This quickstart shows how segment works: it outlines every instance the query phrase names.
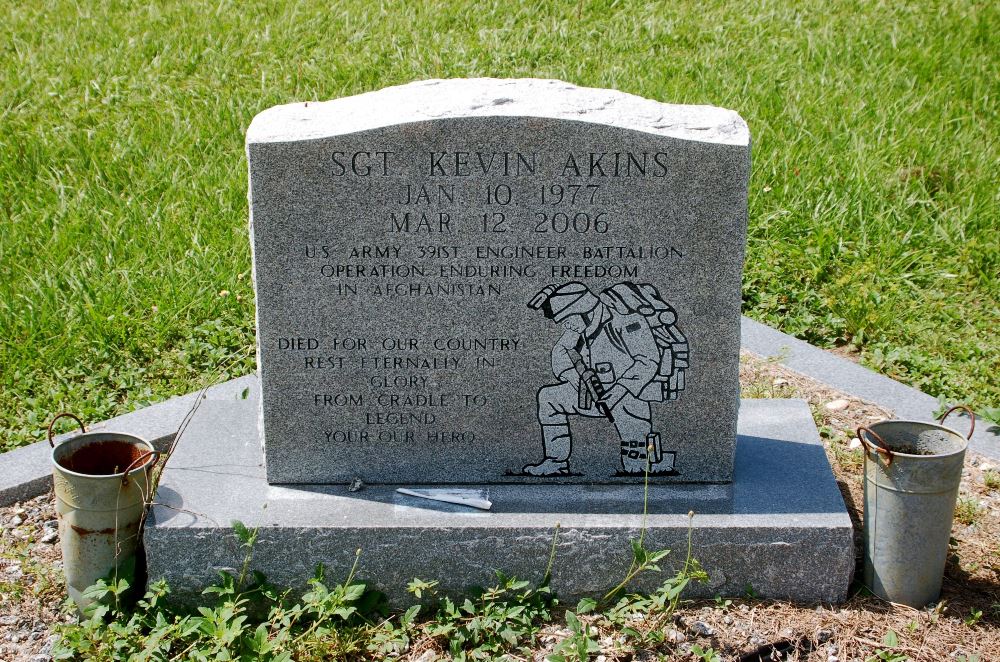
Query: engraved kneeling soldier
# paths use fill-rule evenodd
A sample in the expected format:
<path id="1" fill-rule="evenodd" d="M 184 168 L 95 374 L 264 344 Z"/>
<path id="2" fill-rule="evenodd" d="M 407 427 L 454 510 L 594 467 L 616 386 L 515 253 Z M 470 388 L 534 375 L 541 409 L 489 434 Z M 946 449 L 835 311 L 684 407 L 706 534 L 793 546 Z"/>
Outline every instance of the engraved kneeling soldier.
<path id="1" fill-rule="evenodd" d="M 671 470 L 673 465 L 663 466 L 658 434 L 652 432 L 650 403 L 677 398 L 677 390 L 683 389 L 683 369 L 687 367 L 687 342 L 673 324 L 677 316 L 652 286 L 620 283 L 602 291 L 599 298 L 581 282 L 570 282 L 559 286 L 549 285 L 537 293 L 527 305 L 566 329 L 551 352 L 552 371 L 559 382 L 541 388 L 538 393 L 538 414 L 543 440 L 544 460 L 522 467 L 525 474 L 539 476 L 570 475 L 569 461 L 572 451 L 572 435 L 569 423 L 569 416 L 602 417 L 613 423 L 619 435 L 621 470 L 628 474 Z M 656 321 L 662 316 L 670 321 L 668 328 Z"/>

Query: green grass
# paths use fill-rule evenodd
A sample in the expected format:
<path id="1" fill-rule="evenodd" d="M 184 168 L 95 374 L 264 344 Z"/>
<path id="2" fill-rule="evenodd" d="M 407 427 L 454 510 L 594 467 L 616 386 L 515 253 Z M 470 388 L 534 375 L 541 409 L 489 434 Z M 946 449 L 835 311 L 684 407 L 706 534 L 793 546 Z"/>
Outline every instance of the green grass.
<path id="1" fill-rule="evenodd" d="M 738 109 L 752 128 L 754 151 L 744 297 L 747 314 L 820 345 L 855 344 L 865 363 L 931 393 L 983 407 L 1000 405 L 1000 226 L 998 93 L 1000 10 L 990 2 L 628 2 L 291 2 L 180 1 L 163 3 L 14 0 L 0 8 L 0 449 L 38 440 L 48 415 L 68 408 L 93 421 L 252 368 L 253 316 L 246 223 L 244 132 L 254 114 L 276 103 L 338 97 L 423 78 L 491 75 L 554 77 L 680 103 L 708 103 Z"/>

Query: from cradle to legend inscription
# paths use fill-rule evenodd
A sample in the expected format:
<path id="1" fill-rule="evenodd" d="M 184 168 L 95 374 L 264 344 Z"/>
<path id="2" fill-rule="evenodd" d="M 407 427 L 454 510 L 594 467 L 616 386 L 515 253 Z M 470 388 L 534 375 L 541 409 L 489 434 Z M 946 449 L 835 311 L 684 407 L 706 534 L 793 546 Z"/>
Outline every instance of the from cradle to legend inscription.
<path id="1" fill-rule="evenodd" d="M 264 431 L 269 478 L 279 482 L 463 482 L 614 482 L 644 476 L 727 481 L 735 432 L 725 417 L 705 421 L 702 412 L 736 408 L 736 391 L 715 386 L 736 372 L 739 315 L 739 274 L 742 255 L 744 183 L 720 198 L 701 179 L 724 182 L 728 172 L 745 168 L 738 149 L 707 154 L 694 142 L 576 120 L 570 104 L 559 115 L 443 118 L 340 132 L 343 121 L 329 114 L 329 128 L 314 130 L 297 119 L 259 143 L 248 131 Z M 434 103 L 426 90 L 414 113 Z M 732 293 L 716 294 L 720 282 L 730 283 Z M 725 454 L 717 468 L 710 458 Z"/>

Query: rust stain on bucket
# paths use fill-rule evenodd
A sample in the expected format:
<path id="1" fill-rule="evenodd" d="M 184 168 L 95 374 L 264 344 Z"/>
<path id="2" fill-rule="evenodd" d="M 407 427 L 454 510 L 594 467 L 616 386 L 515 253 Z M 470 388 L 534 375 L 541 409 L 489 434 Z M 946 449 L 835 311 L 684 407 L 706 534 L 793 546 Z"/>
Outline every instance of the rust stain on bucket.
<path id="1" fill-rule="evenodd" d="M 145 448 L 127 441 L 111 440 L 88 444 L 76 450 L 66 457 L 60 459 L 59 464 L 70 471 L 87 475 L 111 475 L 122 472 L 149 451 Z"/>

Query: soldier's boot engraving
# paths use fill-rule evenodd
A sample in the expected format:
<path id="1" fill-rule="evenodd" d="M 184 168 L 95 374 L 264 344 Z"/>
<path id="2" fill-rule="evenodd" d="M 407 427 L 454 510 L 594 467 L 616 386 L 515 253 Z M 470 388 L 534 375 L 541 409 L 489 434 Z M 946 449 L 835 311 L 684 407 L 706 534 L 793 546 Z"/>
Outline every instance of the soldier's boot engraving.
<path id="1" fill-rule="evenodd" d="M 649 403 L 633 398 L 625 398 L 616 411 L 617 415 L 615 423 L 620 439 L 620 463 L 622 472 L 633 474 L 643 474 L 647 469 L 647 462 L 652 473 L 660 468 L 656 466 L 659 454 L 659 434 L 652 432 Z M 655 438 L 651 457 L 649 448 Z"/>
<path id="2" fill-rule="evenodd" d="M 650 473 L 666 472 L 673 471 L 674 453 L 663 453 L 660 443 L 659 433 L 651 432 L 642 440 L 622 440 L 620 455 L 622 471 L 631 474 L 643 474 L 648 469 Z"/>
<path id="3" fill-rule="evenodd" d="M 541 425 L 544 451 L 544 459 L 536 464 L 525 465 L 522 470 L 526 474 L 534 476 L 545 476 L 569 474 L 569 464 L 568 460 L 571 450 L 571 437 L 568 424 L 546 425 Z"/>

